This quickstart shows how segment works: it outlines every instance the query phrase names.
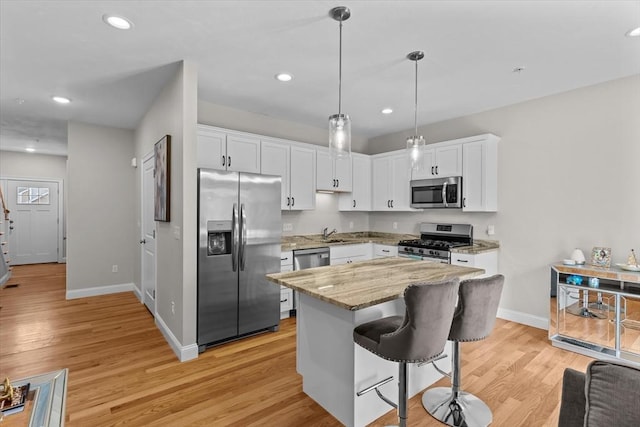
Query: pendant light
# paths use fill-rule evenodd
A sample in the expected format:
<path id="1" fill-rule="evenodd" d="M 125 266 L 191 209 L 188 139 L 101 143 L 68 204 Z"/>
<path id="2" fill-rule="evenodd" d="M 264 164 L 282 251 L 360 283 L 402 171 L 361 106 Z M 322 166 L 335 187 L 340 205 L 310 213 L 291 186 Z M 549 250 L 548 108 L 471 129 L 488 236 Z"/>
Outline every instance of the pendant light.
<path id="1" fill-rule="evenodd" d="M 424 137 L 418 135 L 417 126 L 418 96 L 418 61 L 424 58 L 424 52 L 420 51 L 415 51 L 408 54 L 407 58 L 415 62 L 415 102 L 414 125 L 414 135 L 408 138 L 407 139 L 407 152 L 412 171 L 418 171 L 423 168 L 423 164 L 425 141 Z"/>
<path id="2" fill-rule="evenodd" d="M 349 157 L 351 154 L 351 122 L 349 116 L 341 112 L 341 89 L 342 67 L 342 23 L 350 17 L 351 13 L 347 7 L 339 6 L 330 10 L 330 15 L 334 20 L 339 21 L 340 36 L 339 61 L 339 91 L 338 114 L 329 116 L 329 147 L 332 158 L 343 157 Z"/>

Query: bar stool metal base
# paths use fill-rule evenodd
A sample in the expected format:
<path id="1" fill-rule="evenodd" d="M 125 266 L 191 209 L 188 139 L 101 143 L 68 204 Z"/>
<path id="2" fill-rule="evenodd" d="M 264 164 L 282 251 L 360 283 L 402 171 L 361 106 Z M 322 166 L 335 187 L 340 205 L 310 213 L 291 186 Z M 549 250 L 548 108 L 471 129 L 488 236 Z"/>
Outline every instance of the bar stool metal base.
<path id="1" fill-rule="evenodd" d="M 492 413 L 489 407 L 481 400 L 472 394 L 460 391 L 455 399 L 451 388 L 444 387 L 430 388 L 422 394 L 422 404 L 429 414 L 440 421 L 450 426 L 457 427 L 487 427 L 492 421 Z"/>

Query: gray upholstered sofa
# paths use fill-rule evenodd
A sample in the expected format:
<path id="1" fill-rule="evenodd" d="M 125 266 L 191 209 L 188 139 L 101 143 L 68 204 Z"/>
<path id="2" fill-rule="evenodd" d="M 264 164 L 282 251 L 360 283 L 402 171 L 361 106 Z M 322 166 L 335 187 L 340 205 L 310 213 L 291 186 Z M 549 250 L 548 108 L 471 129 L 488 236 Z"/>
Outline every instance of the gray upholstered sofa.
<path id="1" fill-rule="evenodd" d="M 640 368 L 629 364 L 613 361 L 596 360 L 590 363 L 585 374 L 568 368 L 564 372 L 560 413 L 558 427 L 564 427 L 636 427 L 640 426 Z"/>

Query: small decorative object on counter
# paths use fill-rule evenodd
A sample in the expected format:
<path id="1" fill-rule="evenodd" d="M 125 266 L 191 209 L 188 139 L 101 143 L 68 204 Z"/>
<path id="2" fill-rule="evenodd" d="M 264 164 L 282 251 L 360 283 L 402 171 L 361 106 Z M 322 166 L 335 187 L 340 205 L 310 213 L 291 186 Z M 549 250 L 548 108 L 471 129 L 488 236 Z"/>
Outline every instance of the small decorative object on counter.
<path id="1" fill-rule="evenodd" d="M 571 255 L 571 259 L 576 263 L 574 264 L 580 265 L 585 264 L 585 258 L 584 254 L 581 249 L 575 248 Z"/>
<path id="2" fill-rule="evenodd" d="M 596 277 L 593 277 L 589 278 L 589 286 L 594 288 L 598 288 L 599 286 L 599 279 Z"/>
<path id="3" fill-rule="evenodd" d="M 627 259 L 626 264 L 622 263 L 618 263 L 615 265 L 619 267 L 622 269 L 627 271 L 640 272 L 640 265 L 633 249 L 632 248 L 630 254 Z"/>
<path id="4" fill-rule="evenodd" d="M 566 278 L 566 282 L 567 284 L 580 285 L 582 284 L 583 279 L 581 276 L 575 275 L 571 275 Z"/>
<path id="5" fill-rule="evenodd" d="M 600 267 L 609 268 L 611 261 L 611 248 L 603 247 L 594 247 L 592 251 L 592 258 L 591 263 L 593 266 Z"/>

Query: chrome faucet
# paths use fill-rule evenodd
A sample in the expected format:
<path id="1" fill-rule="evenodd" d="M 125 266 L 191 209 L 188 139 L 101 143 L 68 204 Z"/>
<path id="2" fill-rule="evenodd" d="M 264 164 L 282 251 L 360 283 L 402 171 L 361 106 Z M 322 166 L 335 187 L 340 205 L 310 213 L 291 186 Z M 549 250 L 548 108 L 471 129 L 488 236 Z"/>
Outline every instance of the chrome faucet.
<path id="1" fill-rule="evenodd" d="M 331 235 L 335 233 L 337 233 L 337 229 L 332 229 L 334 230 L 328 233 L 328 227 L 325 227 L 323 230 L 323 239 L 325 240 Z"/>

